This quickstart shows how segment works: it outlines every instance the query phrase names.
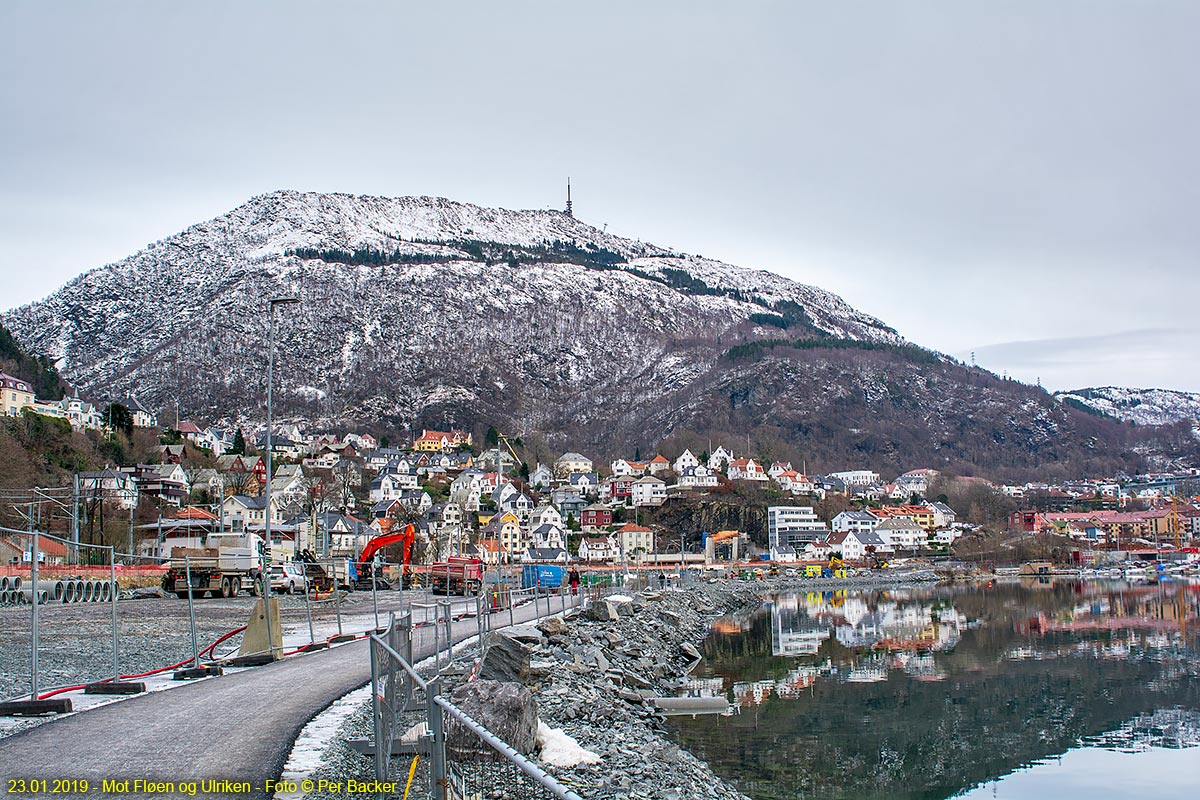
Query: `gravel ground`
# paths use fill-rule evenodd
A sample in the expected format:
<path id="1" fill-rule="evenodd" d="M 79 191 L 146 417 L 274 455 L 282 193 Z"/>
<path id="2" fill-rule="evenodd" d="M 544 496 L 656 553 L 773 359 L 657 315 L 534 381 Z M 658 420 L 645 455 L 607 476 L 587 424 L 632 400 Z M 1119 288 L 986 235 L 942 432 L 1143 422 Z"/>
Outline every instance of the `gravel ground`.
<path id="1" fill-rule="evenodd" d="M 54 604 L 39 606 L 39 687 L 40 691 L 112 677 L 112 613 L 110 603 L 96 604 Z M 119 664 L 122 674 L 136 674 L 184 661 L 193 655 L 187 602 L 170 595 L 164 598 L 118 601 Z M 30 691 L 31 606 L 0 607 L 0 698 L 9 699 Z M 247 623 L 255 598 L 246 595 L 232 599 L 194 599 L 198 647 L 202 649 L 225 633 Z M 309 641 L 305 601 L 302 596 L 281 596 L 280 605 L 286 647 Z M 373 606 L 370 592 L 356 592 L 343 595 L 341 610 L 345 632 L 360 631 L 373 626 Z M 311 604 L 316 638 L 322 639 L 336 633 L 336 611 L 332 600 Z M 378 593 L 381 622 L 386 623 L 386 612 L 400 609 L 400 593 L 392 591 Z M 242 637 L 239 633 L 216 648 L 219 655 L 236 649 Z M 404 592 L 404 603 L 428 599 L 427 593 Z"/>

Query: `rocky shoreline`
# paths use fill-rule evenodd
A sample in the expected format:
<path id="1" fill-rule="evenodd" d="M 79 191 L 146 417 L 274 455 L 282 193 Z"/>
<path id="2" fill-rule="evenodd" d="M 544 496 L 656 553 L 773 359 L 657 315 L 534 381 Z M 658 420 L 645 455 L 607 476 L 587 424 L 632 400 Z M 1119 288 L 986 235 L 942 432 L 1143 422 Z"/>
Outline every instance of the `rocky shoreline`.
<path id="1" fill-rule="evenodd" d="M 772 578 L 750 582 L 723 580 L 610 597 L 584 611 L 570 610 L 564 615 L 543 620 L 538 624 L 493 632 L 489 652 L 478 674 L 483 679 L 522 683 L 531 691 L 540 723 L 568 735 L 599 760 L 557 766 L 541 759 L 542 767 L 584 798 L 687 800 L 745 800 L 745 795 L 716 777 L 707 764 L 676 744 L 653 698 L 675 696 L 700 655 L 698 648 L 708 634 L 711 621 L 720 615 L 756 609 L 764 594 L 780 591 L 820 591 L 914 585 L 938 580 L 932 572 L 868 575 L 845 579 Z M 370 774 L 370 760 L 351 752 L 338 742 L 327 752 L 321 776 L 334 779 L 352 777 L 362 780 Z M 345 736 L 366 735 L 369 727 L 369 705 L 347 722 Z"/>

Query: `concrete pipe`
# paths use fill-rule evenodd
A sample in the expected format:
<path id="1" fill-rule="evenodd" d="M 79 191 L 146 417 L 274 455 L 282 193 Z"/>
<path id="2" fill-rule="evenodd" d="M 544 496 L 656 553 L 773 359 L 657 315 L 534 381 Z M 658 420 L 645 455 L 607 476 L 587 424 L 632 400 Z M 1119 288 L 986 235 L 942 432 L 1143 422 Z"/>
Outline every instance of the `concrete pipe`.
<path id="1" fill-rule="evenodd" d="M 39 590 L 35 591 L 27 586 L 21 590 L 21 595 L 25 602 L 37 602 L 44 605 L 49 599 L 49 593 L 43 590 Z"/>
<path id="2" fill-rule="evenodd" d="M 4 589 L 0 589 L 0 605 L 7 605 L 11 604 L 10 591 L 6 588 L 2 588 Z"/>
<path id="3" fill-rule="evenodd" d="M 9 589 L 9 580 L 8 576 L 0 576 L 0 592 L 7 592 Z"/>
<path id="4" fill-rule="evenodd" d="M 104 584 L 104 602 L 111 602 L 118 594 L 117 587 L 115 581 L 106 581 Z"/>
<path id="5" fill-rule="evenodd" d="M 105 590 L 107 586 L 107 583 L 102 581 L 93 581 L 93 602 L 102 602 L 105 598 Z"/>
<path id="6" fill-rule="evenodd" d="M 77 601 L 78 590 L 77 581 L 70 580 L 65 582 L 65 587 L 62 599 L 62 603 L 73 603 Z"/>
<path id="7" fill-rule="evenodd" d="M 81 594 L 79 602 L 86 603 L 90 603 L 94 601 L 95 590 L 93 581 L 81 581 Z"/>
<path id="8" fill-rule="evenodd" d="M 10 590 L 11 601 L 13 605 L 21 605 L 27 602 L 25 596 L 21 590 Z"/>
<path id="9" fill-rule="evenodd" d="M 10 576 L 8 579 L 8 591 L 19 592 L 24 582 L 20 576 Z"/>
<path id="10" fill-rule="evenodd" d="M 74 588 L 74 599 L 70 602 L 82 602 L 84 595 L 84 581 L 80 580 L 72 580 L 71 582 Z"/>
<path id="11" fill-rule="evenodd" d="M 52 600 L 57 601 L 61 601 L 65 588 L 64 581 L 58 580 L 39 580 L 37 585 L 38 591 L 46 591 Z"/>

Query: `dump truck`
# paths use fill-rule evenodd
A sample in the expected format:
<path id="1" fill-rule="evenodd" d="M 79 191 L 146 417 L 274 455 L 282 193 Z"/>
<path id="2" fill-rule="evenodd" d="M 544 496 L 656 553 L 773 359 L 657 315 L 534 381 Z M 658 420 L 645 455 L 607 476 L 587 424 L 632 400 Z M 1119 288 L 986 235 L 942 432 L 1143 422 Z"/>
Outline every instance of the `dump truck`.
<path id="1" fill-rule="evenodd" d="M 473 595 L 479 593 L 483 584 L 483 562 L 477 558 L 462 556 L 451 556 L 444 562 L 436 563 L 430 566 L 428 575 L 430 589 L 433 593 L 446 594 Z"/>
<path id="2" fill-rule="evenodd" d="M 203 548 L 172 548 L 168 569 L 162 580 L 163 589 L 185 599 L 190 592 L 193 596 L 234 597 L 246 589 L 257 595 L 261 590 L 261 564 L 260 555 L 261 539 L 256 534 L 210 534 Z"/>

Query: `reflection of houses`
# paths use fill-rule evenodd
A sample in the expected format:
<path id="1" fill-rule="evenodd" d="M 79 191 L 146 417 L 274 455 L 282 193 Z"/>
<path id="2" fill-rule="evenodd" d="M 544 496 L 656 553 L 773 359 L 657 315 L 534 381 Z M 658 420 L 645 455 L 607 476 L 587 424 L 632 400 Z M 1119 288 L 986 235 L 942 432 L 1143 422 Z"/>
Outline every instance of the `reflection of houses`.
<path id="1" fill-rule="evenodd" d="M 831 637 L 829 626 L 801 612 L 796 596 L 779 598 L 771 605 L 772 629 L 772 654 L 778 656 L 816 655 L 821 645 Z"/>

